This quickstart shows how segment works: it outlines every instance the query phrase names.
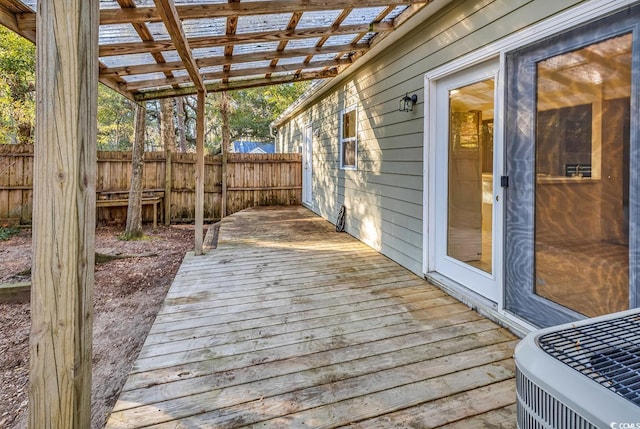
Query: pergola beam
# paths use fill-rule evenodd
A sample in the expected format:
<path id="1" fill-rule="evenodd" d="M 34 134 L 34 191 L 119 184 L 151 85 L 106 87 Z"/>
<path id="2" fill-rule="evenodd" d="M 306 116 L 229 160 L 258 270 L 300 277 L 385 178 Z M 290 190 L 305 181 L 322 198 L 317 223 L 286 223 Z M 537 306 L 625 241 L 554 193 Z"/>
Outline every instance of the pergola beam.
<path id="1" fill-rule="evenodd" d="M 273 59 L 279 59 L 312 56 L 326 54 L 337 54 L 341 52 L 365 52 L 369 49 L 369 45 L 365 43 L 350 44 L 316 47 L 292 49 L 287 49 L 286 51 L 268 52 L 260 52 L 234 55 L 230 57 L 222 56 L 196 59 L 196 63 L 199 68 L 247 63 L 251 62 L 266 61 Z M 130 66 L 115 67 L 102 69 L 100 73 L 101 77 L 120 76 L 129 76 L 141 74 L 162 73 L 169 71 L 184 70 L 184 66 L 181 60 L 159 64 L 149 64 Z"/>
<path id="2" fill-rule="evenodd" d="M 190 46 L 185 34 L 177 11 L 173 0 L 154 0 L 158 11 L 170 36 L 174 46 L 183 62 L 191 79 L 198 91 L 205 91 L 204 83 L 201 75 L 192 55 Z"/>
<path id="3" fill-rule="evenodd" d="M 186 5 L 175 6 L 181 20 L 211 18 L 225 18 L 230 15 L 240 16 L 263 15 L 282 13 L 292 13 L 298 11 L 306 12 L 335 10 L 347 8 L 372 7 L 394 5 L 398 6 L 429 3 L 424 0 L 352 0 L 348 1 L 332 0 L 282 0 L 278 1 L 264 1 L 218 4 Z M 141 8 L 109 9 L 100 12 L 100 25 L 159 22 L 163 20 L 157 8 L 149 7 L 139 7 Z M 19 27 L 23 30 L 35 31 L 35 14 L 29 11 L 25 11 L 16 15 Z"/>
<path id="4" fill-rule="evenodd" d="M 333 22 L 332 27 L 339 27 L 351 12 L 353 10 L 350 8 L 345 8 L 338 16 Z M 316 43 L 316 47 L 322 47 L 328 41 L 329 37 L 324 36 Z M 307 56 L 305 59 L 305 63 L 312 61 L 312 56 Z M 340 53 L 336 56 L 339 57 Z"/>
<path id="5" fill-rule="evenodd" d="M 30 30 L 22 30 L 19 24 L 18 18 L 15 12 L 6 7 L 4 4 L 0 4 L 0 24 L 21 35 L 35 44 L 36 39 L 35 30 L 35 25 L 31 26 Z M 33 16 L 35 23 L 35 13 L 29 11 L 29 14 Z M 20 5 L 14 5 L 15 7 Z"/>
<path id="6" fill-rule="evenodd" d="M 232 36 L 236 34 L 238 23 L 238 15 L 234 14 L 227 16 L 225 36 Z M 224 57 L 232 57 L 234 50 L 234 44 L 230 44 L 224 46 Z M 231 68 L 231 64 L 224 64 L 223 68 L 223 72 L 225 73 L 229 72 Z M 227 0 L 229 4 L 238 4 L 241 0 Z M 226 77 L 222 79 L 222 83 L 228 83 L 228 78 Z M 224 148 L 223 151 L 224 154 Z"/>
<path id="7" fill-rule="evenodd" d="M 244 69 L 207 73 L 201 75 L 205 81 L 260 75 L 281 72 L 293 71 L 303 67 L 309 69 L 319 69 L 327 67 L 333 67 L 348 66 L 352 64 L 351 59 L 341 59 L 339 60 L 330 60 L 313 62 L 305 64 L 301 63 L 280 65 L 273 67 L 268 67 L 249 69 Z M 187 76 L 145 81 L 136 81 L 126 85 L 124 88 L 128 91 L 135 91 L 149 87 L 157 87 L 182 84 L 191 82 L 191 79 Z"/>
<path id="8" fill-rule="evenodd" d="M 215 92 L 236 90 L 264 86 L 276 85 L 309 80 L 324 79 L 336 77 L 338 74 L 337 70 L 333 69 L 316 72 L 304 72 L 299 75 L 292 75 L 264 78 L 233 81 L 226 83 L 218 83 L 206 84 L 205 86 L 208 93 Z M 170 88 L 136 93 L 135 98 L 136 101 L 145 101 L 173 97 L 191 95 L 197 94 L 197 89 L 193 86 L 188 87 L 182 87 L 178 89 Z"/>
<path id="9" fill-rule="evenodd" d="M 158 11 L 176 49 L 197 91 L 196 128 L 196 154 L 197 160 L 195 178 L 196 182 L 195 209 L 195 235 L 194 246 L 196 255 L 203 255 L 203 222 L 204 200 L 204 131 L 206 90 L 203 79 L 193 57 L 189 43 L 183 29 L 182 24 L 173 0 L 154 0 Z M 177 78 L 171 77 L 166 80 L 174 80 Z"/>
<path id="10" fill-rule="evenodd" d="M 207 48 L 225 46 L 231 44 L 237 45 L 242 44 L 267 43 L 276 41 L 335 36 L 368 32 L 382 32 L 393 31 L 394 25 L 386 22 L 377 24 L 365 24 L 347 25 L 336 28 L 323 27 L 302 29 L 289 32 L 277 31 L 268 31 L 253 33 L 246 33 L 229 36 L 208 36 L 185 39 L 191 48 Z M 104 57 L 120 55 L 127 55 L 151 52 L 169 51 L 178 49 L 170 39 L 162 41 L 108 44 L 100 46 L 100 56 Z"/>

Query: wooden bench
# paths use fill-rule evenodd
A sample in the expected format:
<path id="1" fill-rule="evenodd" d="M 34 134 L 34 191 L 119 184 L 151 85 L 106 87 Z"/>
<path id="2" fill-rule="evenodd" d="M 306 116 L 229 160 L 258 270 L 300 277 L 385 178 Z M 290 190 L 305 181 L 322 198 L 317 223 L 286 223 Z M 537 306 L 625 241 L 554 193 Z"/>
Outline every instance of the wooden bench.
<path id="1" fill-rule="evenodd" d="M 128 194 L 130 191 L 102 191 L 97 194 L 96 205 L 97 208 L 106 207 L 128 207 L 128 198 L 122 198 L 122 196 Z M 153 227 L 157 229 L 158 207 L 162 202 L 164 198 L 164 190 L 143 190 L 142 202 L 142 206 L 149 205 L 153 205 Z"/>

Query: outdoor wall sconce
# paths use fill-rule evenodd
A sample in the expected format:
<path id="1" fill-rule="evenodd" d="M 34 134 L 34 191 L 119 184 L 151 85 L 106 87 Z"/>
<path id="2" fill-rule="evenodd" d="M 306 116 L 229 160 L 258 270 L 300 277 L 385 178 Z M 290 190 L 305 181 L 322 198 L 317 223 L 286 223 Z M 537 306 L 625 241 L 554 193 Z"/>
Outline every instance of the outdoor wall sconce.
<path id="1" fill-rule="evenodd" d="M 410 96 L 407 94 L 399 100 L 399 111 L 402 112 L 406 112 L 413 111 L 413 107 L 417 102 L 418 97 L 415 93 Z"/>

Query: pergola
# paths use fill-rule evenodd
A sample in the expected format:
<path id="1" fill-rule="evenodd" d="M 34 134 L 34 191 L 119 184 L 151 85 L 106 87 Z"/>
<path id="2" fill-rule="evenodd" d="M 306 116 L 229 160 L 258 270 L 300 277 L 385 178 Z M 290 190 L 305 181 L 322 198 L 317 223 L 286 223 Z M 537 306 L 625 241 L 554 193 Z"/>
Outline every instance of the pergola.
<path id="1" fill-rule="evenodd" d="M 335 77 L 431 1 L 401 0 L 175 0 L 100 0 L 98 48 L 100 82 L 133 100 L 139 101 L 192 94 L 202 91 L 212 92 Z M 0 23 L 36 43 L 37 0 L 0 0 Z"/>
<path id="2" fill-rule="evenodd" d="M 432 0 L 42 0 L 0 0 L 0 23 L 37 44 L 37 117 L 34 175 L 31 362 L 30 367 L 30 428 L 88 428 L 90 420 L 91 365 L 95 206 L 97 80 L 134 101 L 141 101 L 197 94 L 196 253 L 202 253 L 204 182 L 204 103 L 205 93 L 337 77 Z"/>

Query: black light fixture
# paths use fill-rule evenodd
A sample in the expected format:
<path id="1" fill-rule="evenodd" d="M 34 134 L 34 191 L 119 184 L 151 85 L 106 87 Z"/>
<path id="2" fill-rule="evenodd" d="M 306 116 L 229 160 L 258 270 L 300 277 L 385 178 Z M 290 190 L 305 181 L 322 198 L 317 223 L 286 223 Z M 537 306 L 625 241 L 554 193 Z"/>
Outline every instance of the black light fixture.
<path id="1" fill-rule="evenodd" d="M 417 102 L 418 97 L 415 93 L 410 96 L 407 94 L 399 100 L 399 111 L 403 112 L 407 112 L 412 111 L 414 106 Z"/>

